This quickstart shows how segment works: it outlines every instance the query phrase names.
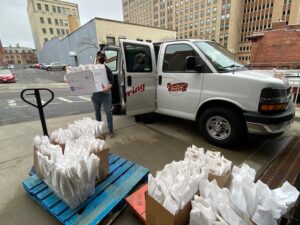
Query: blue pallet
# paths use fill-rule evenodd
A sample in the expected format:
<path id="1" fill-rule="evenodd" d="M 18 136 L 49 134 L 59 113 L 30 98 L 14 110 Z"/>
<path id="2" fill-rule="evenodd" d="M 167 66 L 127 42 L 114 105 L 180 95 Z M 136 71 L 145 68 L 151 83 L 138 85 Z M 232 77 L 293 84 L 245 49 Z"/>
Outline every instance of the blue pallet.
<path id="1" fill-rule="evenodd" d="M 116 155 L 111 154 L 109 157 L 110 173 L 107 178 L 96 186 L 94 195 L 90 197 L 83 203 L 74 210 L 70 209 L 65 203 L 56 197 L 51 189 L 39 178 L 35 175 L 29 177 L 22 182 L 25 190 L 29 196 L 40 204 L 44 208 L 52 214 L 57 220 L 66 225 L 97 224 L 100 222 L 117 206 L 124 203 L 124 198 L 140 183 L 146 181 L 149 170 L 131 161 L 129 161 Z"/>

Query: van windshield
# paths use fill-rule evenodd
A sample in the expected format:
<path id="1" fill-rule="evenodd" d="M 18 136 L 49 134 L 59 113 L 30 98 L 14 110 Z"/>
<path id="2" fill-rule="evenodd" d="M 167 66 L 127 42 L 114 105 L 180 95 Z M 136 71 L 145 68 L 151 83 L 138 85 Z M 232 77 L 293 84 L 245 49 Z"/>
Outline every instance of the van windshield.
<path id="1" fill-rule="evenodd" d="M 214 42 L 196 41 L 195 44 L 210 61 L 217 70 L 219 72 L 229 72 L 235 70 L 246 69 L 246 66 L 241 62 L 235 58 L 235 56 L 226 49 L 220 45 Z"/>

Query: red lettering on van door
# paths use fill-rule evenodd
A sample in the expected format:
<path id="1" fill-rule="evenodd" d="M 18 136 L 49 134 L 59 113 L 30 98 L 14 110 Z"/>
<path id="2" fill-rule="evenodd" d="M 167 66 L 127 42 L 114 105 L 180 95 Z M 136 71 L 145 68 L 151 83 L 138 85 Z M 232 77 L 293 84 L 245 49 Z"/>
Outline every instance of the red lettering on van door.
<path id="1" fill-rule="evenodd" d="M 128 91 L 127 92 L 127 93 L 128 98 L 129 96 L 135 94 L 139 92 L 141 93 L 145 91 L 145 84 L 143 84 L 141 85 L 136 87 L 132 87 L 132 89 Z"/>

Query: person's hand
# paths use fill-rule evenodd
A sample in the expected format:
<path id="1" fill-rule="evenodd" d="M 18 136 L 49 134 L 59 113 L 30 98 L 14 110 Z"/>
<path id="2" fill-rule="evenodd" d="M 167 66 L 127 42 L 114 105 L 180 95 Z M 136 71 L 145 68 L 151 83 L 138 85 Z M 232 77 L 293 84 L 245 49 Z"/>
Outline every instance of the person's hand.
<path id="1" fill-rule="evenodd" d="M 106 85 L 102 85 L 103 90 L 101 91 L 104 93 L 108 93 L 111 89 L 112 85 L 108 84 Z"/>

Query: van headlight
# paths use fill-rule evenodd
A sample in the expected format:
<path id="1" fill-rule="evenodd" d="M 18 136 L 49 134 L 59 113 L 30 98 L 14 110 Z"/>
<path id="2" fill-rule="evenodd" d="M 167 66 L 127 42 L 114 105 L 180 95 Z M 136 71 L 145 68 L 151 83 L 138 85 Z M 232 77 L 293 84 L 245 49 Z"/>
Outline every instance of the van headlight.
<path id="1" fill-rule="evenodd" d="M 285 111 L 288 105 L 289 100 L 287 90 L 285 89 L 280 89 L 264 88 L 261 93 L 259 105 L 259 111 L 263 113 L 280 112 Z"/>

